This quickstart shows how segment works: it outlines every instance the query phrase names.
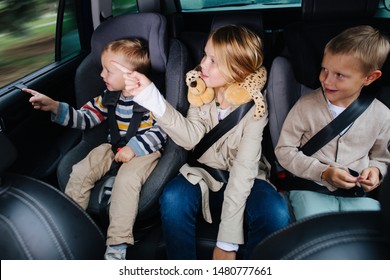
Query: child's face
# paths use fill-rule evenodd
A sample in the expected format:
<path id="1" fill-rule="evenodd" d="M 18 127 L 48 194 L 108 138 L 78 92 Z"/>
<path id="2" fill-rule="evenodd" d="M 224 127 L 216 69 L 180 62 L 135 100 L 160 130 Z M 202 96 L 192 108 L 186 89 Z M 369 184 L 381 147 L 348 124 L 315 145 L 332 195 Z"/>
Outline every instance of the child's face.
<path id="1" fill-rule="evenodd" d="M 362 87 L 368 84 L 368 76 L 362 71 L 360 63 L 358 60 L 350 55 L 344 55 L 325 53 L 323 59 L 321 72 L 319 76 L 319 79 L 321 83 L 325 94 L 327 98 L 332 104 L 343 107 L 346 107 L 352 103 L 360 94 Z"/>
<path id="2" fill-rule="evenodd" d="M 214 47 L 212 45 L 210 40 L 209 39 L 205 47 L 205 54 L 201 61 L 202 74 L 201 76 L 202 78 L 205 82 L 208 88 L 209 87 L 216 88 L 224 86 L 228 83 L 227 82 L 225 78 L 220 71 L 218 67 L 218 63 L 216 60 Z"/>
<path id="3" fill-rule="evenodd" d="M 123 73 L 112 64 L 111 61 L 115 61 L 123 65 L 127 65 L 122 56 L 114 53 L 110 51 L 105 51 L 102 53 L 101 60 L 102 66 L 103 68 L 101 73 L 101 77 L 102 77 L 105 83 L 108 90 L 113 91 L 119 91 L 124 89 L 125 88 L 125 84 L 123 76 Z"/>

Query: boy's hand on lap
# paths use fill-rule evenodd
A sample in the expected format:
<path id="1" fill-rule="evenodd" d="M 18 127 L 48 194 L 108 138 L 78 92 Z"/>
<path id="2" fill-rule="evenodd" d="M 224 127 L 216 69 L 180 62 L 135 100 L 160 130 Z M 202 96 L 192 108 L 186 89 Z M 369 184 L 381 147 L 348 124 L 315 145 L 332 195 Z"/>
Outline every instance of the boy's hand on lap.
<path id="1" fill-rule="evenodd" d="M 115 155 L 114 159 L 116 162 L 120 162 L 124 163 L 128 162 L 133 158 L 135 157 L 135 154 L 130 147 L 126 146 L 125 146 L 119 150 Z"/>
<path id="2" fill-rule="evenodd" d="M 322 174 L 322 179 L 330 184 L 335 187 L 345 189 L 350 189 L 354 187 L 358 181 L 358 177 L 355 177 L 350 174 L 346 171 L 340 168 L 332 167 L 334 166 L 329 166 Z"/>
<path id="3" fill-rule="evenodd" d="M 378 168 L 374 167 L 371 167 L 364 169 L 358 179 L 361 186 L 365 192 L 369 192 L 373 190 L 379 186 L 380 182 L 380 172 Z"/>

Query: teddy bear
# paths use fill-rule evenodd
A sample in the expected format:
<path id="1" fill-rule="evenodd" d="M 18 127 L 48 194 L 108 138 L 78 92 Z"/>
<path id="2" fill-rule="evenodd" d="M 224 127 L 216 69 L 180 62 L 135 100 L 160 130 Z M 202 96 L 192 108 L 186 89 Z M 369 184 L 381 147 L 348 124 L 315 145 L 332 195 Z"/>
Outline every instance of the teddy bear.
<path id="1" fill-rule="evenodd" d="M 200 76 L 201 72 L 196 69 L 192 70 L 190 70 L 186 75 L 186 83 L 188 87 L 187 100 L 188 98 L 189 103 L 193 105 L 198 107 L 204 104 L 210 103 L 214 98 L 214 89 L 212 88 L 207 87 L 204 81 Z"/>
<path id="2" fill-rule="evenodd" d="M 228 86 L 224 93 L 224 97 L 230 104 L 238 106 L 246 103 L 253 99 L 255 103 L 256 109 L 254 116 L 255 120 L 261 118 L 264 114 L 266 109 L 264 99 L 259 93 L 263 88 L 267 79 L 267 72 L 264 66 L 257 71 L 249 75 L 240 83 L 233 83 Z M 208 87 L 200 76 L 201 72 L 197 68 L 189 71 L 186 75 L 186 83 L 188 87 L 188 92 L 187 97 L 190 104 L 197 107 L 211 102 L 215 97 L 214 89 Z"/>

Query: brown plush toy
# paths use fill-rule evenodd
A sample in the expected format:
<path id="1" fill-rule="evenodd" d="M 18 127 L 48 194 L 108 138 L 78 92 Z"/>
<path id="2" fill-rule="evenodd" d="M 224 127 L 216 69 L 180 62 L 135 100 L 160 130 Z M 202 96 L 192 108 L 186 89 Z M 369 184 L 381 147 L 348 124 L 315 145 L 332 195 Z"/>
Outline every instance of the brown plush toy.
<path id="1" fill-rule="evenodd" d="M 243 82 L 239 83 L 234 83 L 228 86 L 224 94 L 226 99 L 230 104 L 239 106 L 248 102 L 253 99 L 255 103 L 256 109 L 254 116 L 255 120 L 261 118 L 264 114 L 266 109 L 264 99 L 259 93 L 263 88 L 267 79 L 267 73 L 265 68 L 261 67 L 258 71 L 247 76 Z M 187 97 L 190 104 L 197 107 L 211 102 L 215 98 L 215 94 L 213 88 L 208 88 L 205 83 L 200 77 L 201 72 L 196 69 L 189 71 L 186 75 L 186 83 L 189 88 Z"/>
<path id="2" fill-rule="evenodd" d="M 188 91 L 187 98 L 190 104 L 191 104 L 198 107 L 204 104 L 210 103 L 214 98 L 214 89 L 212 88 L 208 88 L 203 80 L 200 76 L 201 72 L 195 69 L 190 71 L 186 74 L 186 83 L 188 87 Z"/>

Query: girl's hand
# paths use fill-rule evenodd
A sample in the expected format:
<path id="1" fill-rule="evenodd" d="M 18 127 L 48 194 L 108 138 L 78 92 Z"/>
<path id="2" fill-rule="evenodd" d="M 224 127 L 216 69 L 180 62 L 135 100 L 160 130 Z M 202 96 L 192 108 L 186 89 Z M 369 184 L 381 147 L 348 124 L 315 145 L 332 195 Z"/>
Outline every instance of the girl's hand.
<path id="1" fill-rule="evenodd" d="M 124 146 L 116 153 L 114 159 L 116 162 L 120 162 L 124 163 L 128 162 L 133 158 L 135 157 L 135 154 L 130 147 L 126 146 Z"/>
<path id="2" fill-rule="evenodd" d="M 41 93 L 31 89 L 23 88 L 22 91 L 26 92 L 31 94 L 32 96 L 29 100 L 29 101 L 33 106 L 34 110 L 35 109 L 46 111 L 50 111 L 55 114 L 57 114 L 59 105 L 59 102 L 54 100 L 51 98 Z"/>
<path id="3" fill-rule="evenodd" d="M 214 248 L 212 259 L 215 260 L 235 260 L 236 258 L 236 252 L 234 251 L 225 251 L 216 246 Z"/>
<path id="4" fill-rule="evenodd" d="M 137 95 L 148 86 L 152 83 L 146 76 L 136 71 L 132 71 L 128 69 L 119 63 L 115 61 L 111 61 L 111 63 L 123 73 L 123 77 L 125 82 L 125 90 L 124 94 L 126 95 L 126 93 L 129 95 L 135 96 Z"/>

